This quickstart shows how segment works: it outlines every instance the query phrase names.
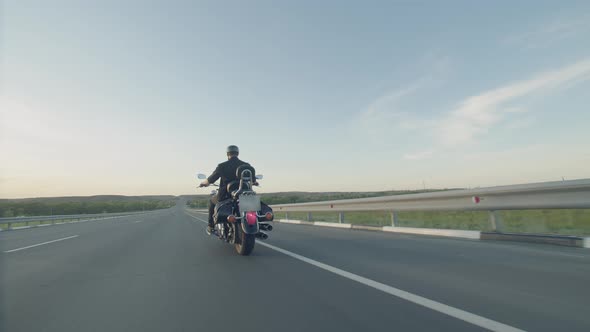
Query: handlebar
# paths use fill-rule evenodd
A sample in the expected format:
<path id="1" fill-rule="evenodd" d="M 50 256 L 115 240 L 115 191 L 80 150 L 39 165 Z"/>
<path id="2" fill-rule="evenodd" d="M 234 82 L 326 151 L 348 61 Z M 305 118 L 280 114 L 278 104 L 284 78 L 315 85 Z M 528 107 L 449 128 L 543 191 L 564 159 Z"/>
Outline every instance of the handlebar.
<path id="1" fill-rule="evenodd" d="M 219 185 L 215 183 L 211 183 L 213 184 L 209 184 L 208 186 L 202 186 L 200 185 L 196 188 L 201 188 L 210 186 L 219 187 Z"/>
<path id="2" fill-rule="evenodd" d="M 213 184 L 209 184 L 209 186 L 219 187 L 220 186 L 216 183 L 211 183 Z M 253 186 L 257 186 L 260 187 L 260 184 L 257 182 L 253 182 L 252 184 Z M 201 188 L 206 187 L 208 186 L 200 186 L 200 185 L 196 188 Z"/>

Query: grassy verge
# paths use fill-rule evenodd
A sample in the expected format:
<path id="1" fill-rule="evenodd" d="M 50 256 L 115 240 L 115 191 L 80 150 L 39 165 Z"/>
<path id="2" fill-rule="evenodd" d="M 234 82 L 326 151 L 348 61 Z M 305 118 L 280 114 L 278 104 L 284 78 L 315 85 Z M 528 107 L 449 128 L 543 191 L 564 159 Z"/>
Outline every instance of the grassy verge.
<path id="1" fill-rule="evenodd" d="M 50 224 L 51 222 L 31 221 L 28 224 L 25 222 L 12 223 L 11 226 L 13 228 L 28 226 L 38 226 L 44 224 Z M 0 224 L 0 229 L 4 230 L 8 229 L 8 224 Z"/>
<path id="2" fill-rule="evenodd" d="M 556 210 L 529 210 L 499 211 L 498 215 L 503 225 L 503 232 L 575 235 L 585 236 L 590 235 L 590 209 L 560 209 Z M 398 226 L 407 227 L 472 230 L 490 231 L 491 227 L 487 211 L 447 211 L 431 212 L 398 212 Z M 346 212 L 344 218 L 344 222 L 358 225 L 391 226 L 391 218 L 389 212 Z M 338 222 L 338 212 L 319 212 L 312 214 L 312 221 Z M 298 220 L 307 220 L 307 213 L 301 212 L 289 213 L 289 219 Z M 275 219 L 285 219 L 285 212 L 276 212 Z"/>
<path id="3" fill-rule="evenodd" d="M 520 232 L 541 233 L 571 235 L 590 235 L 590 209 L 560 209 L 558 210 L 529 210 L 501 211 L 499 214 L 504 226 L 504 232 Z"/>
<path id="4" fill-rule="evenodd" d="M 15 228 L 27 226 L 36 226 L 49 224 L 68 223 L 79 221 L 79 219 L 60 219 L 58 220 L 35 221 L 29 221 L 28 224 L 25 222 L 15 222 L 11 224 L 11 228 Z M 109 217 L 103 217 L 95 218 L 97 217 L 93 218 L 82 218 L 81 221 L 93 220 L 107 218 Z M 8 228 L 8 224 L 0 224 L 0 230 L 7 230 Z"/>

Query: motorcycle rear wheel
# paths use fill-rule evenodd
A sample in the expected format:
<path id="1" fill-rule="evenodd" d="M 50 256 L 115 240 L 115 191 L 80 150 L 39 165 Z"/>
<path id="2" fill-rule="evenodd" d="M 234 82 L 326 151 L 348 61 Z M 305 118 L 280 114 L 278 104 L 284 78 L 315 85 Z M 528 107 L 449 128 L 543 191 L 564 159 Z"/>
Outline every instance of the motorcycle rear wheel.
<path id="1" fill-rule="evenodd" d="M 253 234 L 248 234 L 244 233 L 240 228 L 239 233 L 239 243 L 235 243 L 235 248 L 238 254 L 245 256 L 250 255 L 254 248 L 255 242 L 255 235 Z"/>

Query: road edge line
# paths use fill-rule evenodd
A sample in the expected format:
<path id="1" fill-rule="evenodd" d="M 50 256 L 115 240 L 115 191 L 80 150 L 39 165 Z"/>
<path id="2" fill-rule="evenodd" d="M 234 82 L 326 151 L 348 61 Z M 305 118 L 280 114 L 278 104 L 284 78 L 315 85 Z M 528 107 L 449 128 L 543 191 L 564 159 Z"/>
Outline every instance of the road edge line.
<path id="1" fill-rule="evenodd" d="M 24 247 L 4 251 L 4 253 L 10 253 L 28 249 L 44 245 L 62 241 L 70 239 L 79 237 L 79 235 L 74 235 L 67 237 L 58 239 L 45 242 Z"/>
<path id="2" fill-rule="evenodd" d="M 261 241 L 257 241 L 258 244 L 314 266 L 348 279 L 365 285 L 391 295 L 449 316 L 492 331 L 507 332 L 523 332 L 523 330 L 459 309 L 397 288 L 354 274 L 329 265 L 269 244 Z"/>

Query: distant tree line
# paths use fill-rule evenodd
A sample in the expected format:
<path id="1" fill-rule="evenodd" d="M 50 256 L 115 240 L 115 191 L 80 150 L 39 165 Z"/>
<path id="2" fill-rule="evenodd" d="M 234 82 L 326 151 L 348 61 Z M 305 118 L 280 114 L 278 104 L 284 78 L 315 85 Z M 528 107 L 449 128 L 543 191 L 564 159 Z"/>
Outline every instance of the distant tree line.
<path id="1" fill-rule="evenodd" d="M 261 194 L 261 200 L 267 204 L 271 205 L 280 204 L 286 204 L 301 203 L 323 201 L 363 198 L 389 196 L 396 195 L 418 193 L 439 191 L 450 190 L 448 189 L 427 189 L 412 191 L 407 190 L 393 191 L 371 192 L 295 192 L 267 193 Z M 187 205 L 193 208 L 197 208 L 201 209 L 206 208 L 210 196 L 194 196 L 187 201 Z"/>
<path id="2" fill-rule="evenodd" d="M 262 194 L 261 200 L 270 205 L 279 204 L 287 204 L 300 203 L 324 201 L 365 198 L 376 197 L 391 196 L 396 195 L 411 194 L 427 192 L 442 191 L 448 189 L 436 190 L 426 189 L 428 190 L 423 190 L 411 191 L 409 190 L 373 192 L 330 192 L 322 193 L 306 192 L 276 193 Z"/>
<path id="3" fill-rule="evenodd" d="M 197 209 L 203 209 L 207 208 L 209 199 L 210 199 L 210 196 L 205 196 L 207 197 L 200 197 L 188 200 L 187 199 L 187 204 L 190 208 Z"/>
<path id="4" fill-rule="evenodd" d="M 139 200 L 137 201 L 109 201 L 87 202 L 65 202 L 53 203 L 34 201 L 19 202 L 9 201 L 0 202 L 0 217 L 6 217 L 52 215 L 92 214 L 144 211 L 169 208 L 176 204 L 174 200 Z"/>

